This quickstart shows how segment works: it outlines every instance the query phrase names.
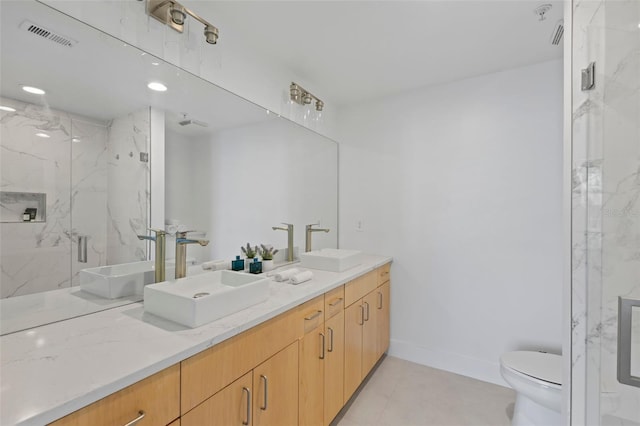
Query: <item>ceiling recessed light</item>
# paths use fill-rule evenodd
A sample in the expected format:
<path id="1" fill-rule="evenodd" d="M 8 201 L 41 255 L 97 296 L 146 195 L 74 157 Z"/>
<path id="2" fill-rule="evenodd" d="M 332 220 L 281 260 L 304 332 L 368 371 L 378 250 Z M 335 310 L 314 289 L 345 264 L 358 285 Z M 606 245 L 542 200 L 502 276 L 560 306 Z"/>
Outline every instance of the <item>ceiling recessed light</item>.
<path id="1" fill-rule="evenodd" d="M 45 133 L 36 133 L 36 136 L 44 138 L 50 138 L 50 135 L 49 135 Z"/>
<path id="2" fill-rule="evenodd" d="M 79 143 L 81 140 L 81 139 L 77 137 L 74 137 L 70 140 L 75 143 Z"/>
<path id="3" fill-rule="evenodd" d="M 159 82 L 151 82 L 146 86 L 150 89 L 156 91 L 163 92 L 167 90 L 167 87 L 163 84 Z"/>
<path id="4" fill-rule="evenodd" d="M 6 106 L 0 105 L 0 110 L 11 112 L 15 112 L 16 110 L 16 109 Z"/>
<path id="5" fill-rule="evenodd" d="M 45 91 L 41 89 L 35 87 L 29 86 L 22 86 L 22 89 L 27 92 L 30 93 L 40 95 L 44 95 L 45 93 Z"/>
<path id="6" fill-rule="evenodd" d="M 154 66 L 159 66 L 159 62 L 152 62 L 151 64 Z"/>

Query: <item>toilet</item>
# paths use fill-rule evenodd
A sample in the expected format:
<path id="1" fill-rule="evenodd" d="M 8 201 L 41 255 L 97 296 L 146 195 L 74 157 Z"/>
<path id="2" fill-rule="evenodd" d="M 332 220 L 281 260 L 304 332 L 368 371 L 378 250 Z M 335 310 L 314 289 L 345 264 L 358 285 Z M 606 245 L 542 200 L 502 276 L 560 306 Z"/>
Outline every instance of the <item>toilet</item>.
<path id="1" fill-rule="evenodd" d="M 523 351 L 515 351 L 503 354 L 500 360 L 501 373 L 506 382 L 516 391 L 517 395 L 512 422 L 512 426 L 551 426 L 562 425 L 561 413 L 562 397 L 562 356 L 543 352 Z"/>

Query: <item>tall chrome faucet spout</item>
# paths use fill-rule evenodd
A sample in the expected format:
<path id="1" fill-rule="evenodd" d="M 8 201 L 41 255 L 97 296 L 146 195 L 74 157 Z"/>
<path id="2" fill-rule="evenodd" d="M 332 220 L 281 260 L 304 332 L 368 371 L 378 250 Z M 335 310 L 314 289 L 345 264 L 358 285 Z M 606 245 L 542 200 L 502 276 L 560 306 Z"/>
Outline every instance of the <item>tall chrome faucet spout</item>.
<path id="1" fill-rule="evenodd" d="M 155 236 L 141 235 L 137 235 L 138 239 L 143 240 L 147 240 L 155 242 L 155 282 L 157 283 L 165 281 L 165 261 L 166 239 L 166 233 L 164 230 L 152 229 L 148 229 L 156 234 Z"/>
<path id="2" fill-rule="evenodd" d="M 201 246 L 207 246 L 210 240 L 200 239 L 192 239 L 186 238 L 187 233 L 192 231 L 185 231 L 183 232 L 176 232 L 176 246 L 175 255 L 176 259 L 175 270 L 175 278 L 177 279 L 182 278 L 186 276 L 186 245 L 191 244 L 198 244 Z"/>
<path id="3" fill-rule="evenodd" d="M 316 223 L 312 224 L 306 225 L 305 230 L 305 252 L 310 252 L 312 249 L 312 233 L 315 232 L 323 232 L 327 233 L 331 230 L 330 229 L 322 228 L 313 228 L 313 226 L 319 225 L 319 223 Z"/>
<path id="4" fill-rule="evenodd" d="M 285 227 L 275 227 L 277 226 L 272 227 L 272 230 L 278 230 L 287 231 L 288 235 L 288 241 L 287 260 L 291 263 L 294 259 L 294 247 L 293 236 L 294 224 L 284 223 L 282 224 L 287 226 Z"/>

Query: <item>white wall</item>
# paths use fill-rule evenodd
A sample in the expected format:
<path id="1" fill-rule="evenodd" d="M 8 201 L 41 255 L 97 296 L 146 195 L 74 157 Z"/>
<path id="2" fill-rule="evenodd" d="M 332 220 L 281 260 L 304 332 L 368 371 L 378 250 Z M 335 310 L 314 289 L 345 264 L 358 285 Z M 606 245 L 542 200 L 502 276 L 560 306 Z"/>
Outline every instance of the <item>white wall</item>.
<path id="1" fill-rule="evenodd" d="M 338 124 L 340 145 L 340 246 L 393 256 L 392 315 L 392 355 L 500 384 L 499 357 L 505 351 L 519 349 L 544 349 L 559 352 L 561 347 L 562 251 L 562 62 L 558 60 L 424 89 L 341 110 Z"/>

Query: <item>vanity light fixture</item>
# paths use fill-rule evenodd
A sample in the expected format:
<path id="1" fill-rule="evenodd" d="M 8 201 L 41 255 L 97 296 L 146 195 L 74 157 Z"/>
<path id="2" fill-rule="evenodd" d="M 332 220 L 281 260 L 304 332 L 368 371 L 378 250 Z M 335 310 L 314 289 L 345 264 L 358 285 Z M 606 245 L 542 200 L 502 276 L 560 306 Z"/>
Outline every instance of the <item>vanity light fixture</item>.
<path id="1" fill-rule="evenodd" d="M 167 87 L 163 84 L 159 82 L 151 82 L 146 86 L 150 89 L 155 91 L 162 92 L 167 91 Z"/>
<path id="2" fill-rule="evenodd" d="M 16 112 L 16 109 L 6 106 L 0 105 L 0 110 L 10 112 Z"/>
<path id="3" fill-rule="evenodd" d="M 290 86 L 290 99 L 296 103 L 303 105 L 307 105 L 311 104 L 314 99 L 315 101 L 315 109 L 318 111 L 322 111 L 324 107 L 324 102 L 294 82 L 292 82 Z"/>
<path id="4" fill-rule="evenodd" d="M 46 92 L 43 90 L 42 89 L 30 86 L 22 86 L 22 89 L 26 92 L 39 95 L 44 95 Z"/>
<path id="5" fill-rule="evenodd" d="M 39 137 L 46 138 L 50 138 L 50 135 L 49 135 L 45 133 L 40 132 L 35 134 L 35 135 Z"/>
<path id="6" fill-rule="evenodd" d="M 146 0 L 146 8 L 147 14 L 170 27 L 181 34 L 184 30 L 184 24 L 187 17 L 190 16 L 204 25 L 204 34 L 206 42 L 210 44 L 216 44 L 219 36 L 219 32 L 218 28 L 214 26 L 175 0 Z"/>

